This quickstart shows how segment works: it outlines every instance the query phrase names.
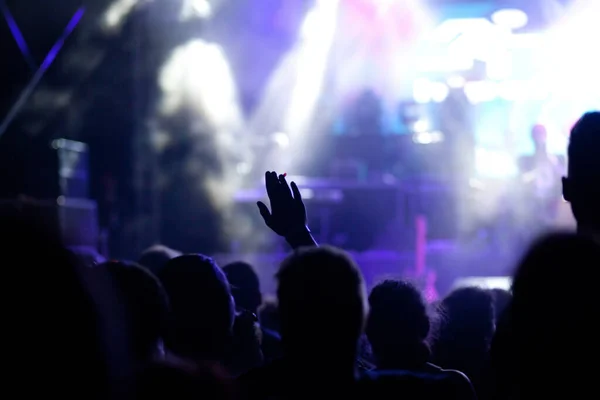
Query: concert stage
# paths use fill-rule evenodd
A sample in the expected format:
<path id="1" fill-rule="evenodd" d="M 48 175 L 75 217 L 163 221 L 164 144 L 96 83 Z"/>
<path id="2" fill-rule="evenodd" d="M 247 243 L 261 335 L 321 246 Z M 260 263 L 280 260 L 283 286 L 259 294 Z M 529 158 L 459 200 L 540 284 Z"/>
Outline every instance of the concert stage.
<path id="1" fill-rule="evenodd" d="M 482 247 L 478 251 L 448 242 L 439 241 L 430 243 L 427 247 L 426 253 L 427 259 L 427 269 L 420 278 L 415 276 L 416 260 L 415 251 L 389 251 L 379 250 L 351 253 L 362 271 L 368 289 L 385 279 L 397 278 L 406 278 L 414 281 L 420 286 L 427 289 L 428 283 L 427 275 L 431 278 L 435 276 L 435 286 L 440 296 L 446 294 L 455 284 L 458 279 L 466 277 L 478 277 L 485 278 L 494 277 L 503 278 L 510 274 L 518 257 L 494 252 L 491 247 Z M 276 286 L 275 276 L 279 264 L 285 257 L 287 253 L 283 250 L 269 253 L 221 254 L 213 256 L 221 266 L 231 262 L 243 260 L 254 266 L 260 278 L 263 293 L 268 296 L 275 294 Z M 435 275 L 427 274 L 433 271 Z"/>

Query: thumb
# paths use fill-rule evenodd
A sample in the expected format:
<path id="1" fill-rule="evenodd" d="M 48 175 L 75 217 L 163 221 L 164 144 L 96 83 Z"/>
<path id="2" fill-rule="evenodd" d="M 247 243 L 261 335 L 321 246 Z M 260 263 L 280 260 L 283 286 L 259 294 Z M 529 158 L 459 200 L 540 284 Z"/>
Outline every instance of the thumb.
<path id="1" fill-rule="evenodd" d="M 268 208 L 263 202 L 259 201 L 258 200 L 257 204 L 260 214 L 262 217 L 266 225 L 270 227 L 271 219 L 271 214 Z"/>

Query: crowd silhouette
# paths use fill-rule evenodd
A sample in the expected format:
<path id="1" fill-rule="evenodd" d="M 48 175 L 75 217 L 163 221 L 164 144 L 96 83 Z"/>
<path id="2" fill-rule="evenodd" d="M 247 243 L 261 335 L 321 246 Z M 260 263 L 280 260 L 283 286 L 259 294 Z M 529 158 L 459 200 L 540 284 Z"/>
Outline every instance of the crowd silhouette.
<path id="1" fill-rule="evenodd" d="M 270 204 L 257 203 L 266 226 L 289 243 L 291 252 L 277 270 L 277 300 L 264 299 L 253 265 L 239 262 L 220 267 L 212 258 L 199 254 L 183 254 L 160 245 L 141 253 L 138 264 L 124 261 L 95 262 L 64 248 L 57 238 L 23 209 L 2 209 L 0 228 L 5 261 L 3 298 L 5 385 L 21 397 L 41 395 L 105 399 L 145 399 L 167 397 L 174 399 L 302 399 L 313 398 L 484 399 L 515 400 L 551 397 L 576 398 L 594 394 L 595 369 L 585 363 L 596 359 L 595 339 L 586 337 L 596 313 L 595 293 L 600 265 L 600 112 L 586 113 L 572 129 L 568 151 L 568 172 L 562 183 L 565 200 L 571 204 L 578 232 L 548 234 L 534 242 L 515 268 L 510 292 L 469 287 L 455 290 L 436 304 L 428 304 L 419 288 L 407 281 L 386 279 L 367 293 L 361 270 L 349 254 L 340 249 L 317 245 L 307 225 L 306 209 L 298 186 L 275 172 L 266 172 L 265 181 Z"/>

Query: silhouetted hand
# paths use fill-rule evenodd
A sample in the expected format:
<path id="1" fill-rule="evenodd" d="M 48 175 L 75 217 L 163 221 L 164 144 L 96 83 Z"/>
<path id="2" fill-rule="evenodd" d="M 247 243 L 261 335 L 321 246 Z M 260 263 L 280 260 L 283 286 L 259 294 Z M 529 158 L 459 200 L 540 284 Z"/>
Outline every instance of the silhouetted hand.
<path id="1" fill-rule="evenodd" d="M 297 186 L 293 181 L 289 187 L 284 175 L 279 175 L 275 172 L 266 172 L 265 177 L 266 188 L 271 207 L 271 212 L 268 208 L 262 201 L 257 203 L 260 213 L 264 220 L 266 225 L 279 235 L 285 237 L 295 232 L 300 231 L 306 227 L 306 210 Z"/>
<path id="2" fill-rule="evenodd" d="M 299 190 L 296 184 L 293 181 L 290 188 L 284 175 L 279 175 L 275 172 L 266 172 L 265 177 L 266 188 L 271 207 L 271 211 L 262 201 L 257 203 L 260 213 L 264 220 L 266 225 L 279 235 L 285 238 L 294 247 L 316 245 L 307 226 L 307 220 L 306 209 Z"/>

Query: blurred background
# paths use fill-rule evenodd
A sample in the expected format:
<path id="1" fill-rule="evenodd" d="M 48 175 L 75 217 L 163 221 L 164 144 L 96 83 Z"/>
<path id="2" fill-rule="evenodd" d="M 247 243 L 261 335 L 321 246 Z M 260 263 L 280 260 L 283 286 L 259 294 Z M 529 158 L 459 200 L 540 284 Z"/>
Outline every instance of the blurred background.
<path id="1" fill-rule="evenodd" d="M 1 91 L 0 98 L 0 200 L 30 199 L 56 227 L 70 245 L 93 248 L 117 258 L 133 258 L 149 245 L 159 242 L 186 252 L 204 252 L 223 260 L 244 258 L 261 267 L 262 280 L 268 282 L 286 246 L 264 227 L 254 203 L 264 198 L 264 170 L 284 171 L 299 184 L 307 204 L 311 226 L 318 240 L 354 251 L 369 282 L 385 276 L 413 274 L 444 289 L 458 278 L 503 276 L 524 244 L 543 229 L 572 227 L 570 211 L 555 188 L 564 169 L 569 130 L 583 112 L 600 108 L 600 61 L 593 46 L 600 35 L 600 1 L 583 0 L 0 0 Z M 551 207 L 542 207 L 526 165 L 539 149 L 541 131 L 544 153 L 557 162 L 547 184 Z"/>

